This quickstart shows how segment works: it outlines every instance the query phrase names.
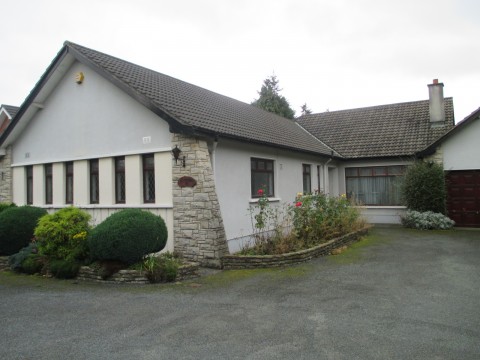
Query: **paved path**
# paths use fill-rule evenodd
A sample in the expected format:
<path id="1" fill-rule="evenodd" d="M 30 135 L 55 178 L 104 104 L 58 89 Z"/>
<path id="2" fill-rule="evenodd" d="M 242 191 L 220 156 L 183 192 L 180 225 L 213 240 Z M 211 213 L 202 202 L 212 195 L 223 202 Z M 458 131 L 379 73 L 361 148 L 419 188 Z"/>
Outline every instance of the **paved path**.
<path id="1" fill-rule="evenodd" d="M 480 231 L 423 232 L 391 227 L 374 229 L 367 239 L 340 255 L 317 259 L 307 264 L 286 269 L 220 272 L 189 283 L 167 286 L 102 286 L 46 279 L 0 274 L 0 359 L 356 359 L 480 359 Z"/>

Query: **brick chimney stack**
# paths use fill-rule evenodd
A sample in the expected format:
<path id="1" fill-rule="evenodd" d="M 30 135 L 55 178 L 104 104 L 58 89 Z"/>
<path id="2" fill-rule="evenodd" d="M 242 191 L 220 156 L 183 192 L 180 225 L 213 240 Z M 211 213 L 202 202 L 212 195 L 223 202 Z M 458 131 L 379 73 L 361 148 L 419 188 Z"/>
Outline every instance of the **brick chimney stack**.
<path id="1" fill-rule="evenodd" d="M 429 105 L 430 121 L 432 125 L 437 124 L 443 123 L 445 120 L 445 108 L 443 90 L 444 84 L 438 82 L 438 79 L 434 79 L 432 84 L 428 84 L 429 92 Z"/>

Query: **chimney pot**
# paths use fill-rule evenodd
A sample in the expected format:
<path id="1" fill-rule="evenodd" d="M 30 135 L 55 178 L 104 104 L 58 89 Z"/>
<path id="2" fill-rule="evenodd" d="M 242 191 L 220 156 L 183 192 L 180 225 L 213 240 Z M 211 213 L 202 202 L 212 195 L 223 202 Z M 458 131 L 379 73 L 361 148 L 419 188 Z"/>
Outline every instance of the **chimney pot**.
<path id="1" fill-rule="evenodd" d="M 438 79 L 433 79 L 433 84 L 437 85 L 438 83 Z"/>

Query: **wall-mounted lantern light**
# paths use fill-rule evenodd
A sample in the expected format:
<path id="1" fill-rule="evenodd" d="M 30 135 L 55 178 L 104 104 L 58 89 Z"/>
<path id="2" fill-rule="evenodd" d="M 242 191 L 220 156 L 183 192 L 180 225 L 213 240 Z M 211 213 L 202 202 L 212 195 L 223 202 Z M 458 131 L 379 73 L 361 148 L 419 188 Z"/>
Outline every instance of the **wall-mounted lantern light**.
<path id="1" fill-rule="evenodd" d="M 177 164 L 179 159 L 184 168 L 185 166 L 185 158 L 187 157 L 183 156 L 181 159 L 180 157 L 181 151 L 176 144 L 175 148 L 172 149 L 172 153 L 174 157 L 176 165 Z"/>

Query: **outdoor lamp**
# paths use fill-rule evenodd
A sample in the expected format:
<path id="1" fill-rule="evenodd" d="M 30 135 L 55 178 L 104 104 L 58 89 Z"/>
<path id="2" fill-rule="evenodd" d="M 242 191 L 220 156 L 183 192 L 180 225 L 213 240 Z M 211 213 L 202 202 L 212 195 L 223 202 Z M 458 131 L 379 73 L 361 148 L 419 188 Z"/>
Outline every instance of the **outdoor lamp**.
<path id="1" fill-rule="evenodd" d="M 172 153 L 174 157 L 175 161 L 176 165 L 177 164 L 180 157 L 180 153 L 182 152 L 178 147 L 176 144 L 175 148 L 172 149 Z M 184 168 L 185 166 L 185 156 L 183 156 L 180 160 L 183 166 Z"/>

